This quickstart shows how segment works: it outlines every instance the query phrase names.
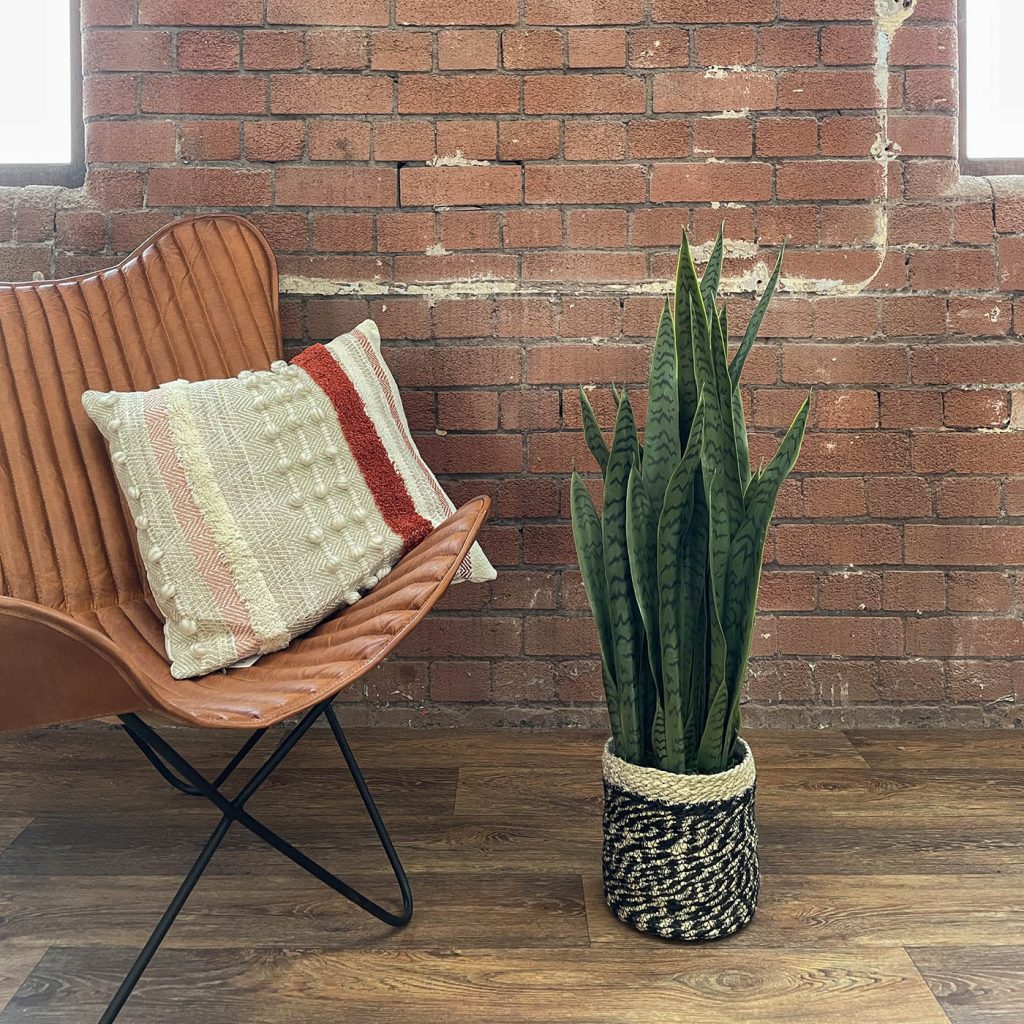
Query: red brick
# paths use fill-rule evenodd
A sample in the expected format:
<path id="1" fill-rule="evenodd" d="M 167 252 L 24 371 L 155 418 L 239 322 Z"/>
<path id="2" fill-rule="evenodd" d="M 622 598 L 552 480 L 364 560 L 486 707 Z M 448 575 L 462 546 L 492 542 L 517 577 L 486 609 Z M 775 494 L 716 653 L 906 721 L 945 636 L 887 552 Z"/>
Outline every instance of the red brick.
<path id="1" fill-rule="evenodd" d="M 529 160 L 548 159 L 557 156 L 559 147 L 559 122 L 552 120 L 533 120 L 515 121 L 503 120 L 498 124 L 499 156 L 501 160 Z"/>
<path id="2" fill-rule="evenodd" d="M 922 433 L 915 437 L 913 456 L 913 470 L 923 473 L 966 473 L 999 475 L 1017 473 L 1024 462 L 1024 434 L 950 432 L 946 433 Z"/>
<path id="3" fill-rule="evenodd" d="M 761 64 L 766 67 L 791 68 L 816 65 L 818 61 L 818 30 L 814 27 L 773 26 L 762 29 L 759 34 L 759 51 Z"/>
<path id="4" fill-rule="evenodd" d="M 214 22 L 219 25 L 244 25 L 261 23 L 263 17 L 262 0 L 222 0 L 212 13 L 209 3 L 204 0 L 139 0 L 139 24 L 204 25 Z"/>
<path id="5" fill-rule="evenodd" d="M 940 297 L 922 296 L 895 296 L 886 299 L 882 304 L 882 326 L 884 334 L 893 337 L 944 335 L 946 325 L 946 300 Z"/>
<path id="6" fill-rule="evenodd" d="M 502 59 L 504 67 L 508 69 L 525 70 L 553 68 L 561 66 L 563 61 L 563 36 L 557 29 L 528 29 L 526 30 L 507 30 L 502 33 Z"/>
<path id="7" fill-rule="evenodd" d="M 116 26 L 131 25 L 133 18 L 134 0 L 82 0 L 81 9 L 81 23 L 83 28 L 109 25 Z"/>
<path id="8" fill-rule="evenodd" d="M 822 30 L 821 37 L 822 59 L 824 64 L 833 66 L 852 65 L 874 65 L 876 58 L 877 37 L 878 31 L 874 24 L 866 25 L 854 25 L 828 24 Z"/>
<path id="9" fill-rule="evenodd" d="M 955 28 L 951 26 L 916 25 L 911 23 L 903 25 L 893 36 L 888 56 L 889 66 L 934 65 L 955 65 L 957 52 Z"/>
<path id="10" fill-rule="evenodd" d="M 673 68 L 688 65 L 690 38 L 688 30 L 665 27 L 661 29 L 638 29 L 629 31 L 629 65 L 638 68 Z"/>
<path id="11" fill-rule="evenodd" d="M 270 110 L 276 114 L 390 113 L 392 109 L 392 85 L 390 79 L 384 76 L 362 77 L 304 74 L 280 74 L 271 76 Z"/>
<path id="12" fill-rule="evenodd" d="M 960 250 L 940 250 L 923 250 L 910 253 L 910 280 L 913 288 L 923 290 L 989 290 L 995 286 L 995 268 L 992 251 Z"/>
<path id="13" fill-rule="evenodd" d="M 667 119 L 630 121 L 627 128 L 629 152 L 631 157 L 637 159 L 684 158 L 691 154 L 690 129 L 689 121 Z"/>
<path id="14" fill-rule="evenodd" d="M 945 579 L 941 572 L 918 570 L 896 570 L 883 573 L 883 606 L 884 610 L 931 611 L 942 611 L 945 607 Z"/>
<path id="15" fill-rule="evenodd" d="M 526 381 L 532 384 L 568 383 L 573 384 L 599 383 L 603 387 L 610 380 L 627 383 L 645 381 L 649 365 L 649 348 L 634 345 L 557 343 L 552 345 L 534 346 L 527 350 Z"/>
<path id="16" fill-rule="evenodd" d="M 239 121 L 219 119 L 215 120 L 189 120 L 181 122 L 179 126 L 179 152 L 182 160 L 199 162 L 235 160 L 239 158 L 241 153 L 241 130 Z"/>
<path id="17" fill-rule="evenodd" d="M 169 71 L 171 67 L 171 35 L 163 31 L 115 30 L 87 32 L 83 37 L 83 69 L 85 73 L 100 71 Z"/>
<path id="18" fill-rule="evenodd" d="M 333 0 L 267 0 L 267 23 L 273 24 L 345 25 L 360 26 L 388 25 L 389 20 L 389 0 L 347 0 L 343 3 L 338 3 Z"/>
<path id="19" fill-rule="evenodd" d="M 807 71 L 784 73 L 779 78 L 778 104 L 781 109 L 809 110 L 814 109 L 854 109 L 858 108 L 875 109 L 879 103 L 878 90 L 873 71 Z"/>
<path id="20" fill-rule="evenodd" d="M 695 33 L 696 55 L 698 66 L 711 67 L 731 67 L 754 64 L 756 51 L 756 38 L 752 28 L 729 27 L 727 28 L 698 28 Z M 688 60 L 678 62 L 684 65 L 689 64 Z"/>
<path id="21" fill-rule="evenodd" d="M 235 70 L 240 66 L 241 42 L 239 35 L 234 32 L 205 30 L 203 31 L 183 31 L 178 34 L 177 47 L 178 67 L 183 70 Z"/>
<path id="22" fill-rule="evenodd" d="M 437 156 L 442 157 L 450 157 L 493 161 L 497 155 L 497 122 L 476 119 L 472 120 L 446 120 L 437 122 Z"/>
<path id="23" fill-rule="evenodd" d="M 748 119 L 729 118 L 725 119 L 701 119 L 694 124 L 694 153 L 714 158 L 723 157 L 751 157 L 753 149 L 752 125 Z"/>
<path id="24" fill-rule="evenodd" d="M 651 169 L 651 202 L 698 202 L 761 201 L 769 199 L 771 194 L 771 168 L 768 164 L 745 161 L 736 163 L 694 164 L 657 164 Z"/>
<path id="25" fill-rule="evenodd" d="M 1009 611 L 1011 603 L 1011 587 L 1010 580 L 1006 574 L 994 572 L 951 572 L 948 579 L 947 590 L 948 607 L 954 611 L 1002 612 Z"/>
<path id="26" fill-rule="evenodd" d="M 1005 428 L 1009 425 L 1010 413 L 1010 395 L 1004 390 L 952 390 L 944 393 L 943 398 L 944 414 L 943 418 L 946 425 L 951 427 L 998 428 Z"/>
<path id="27" fill-rule="evenodd" d="M 399 84 L 398 109 L 400 113 L 450 113 L 463 114 L 486 113 L 513 113 L 519 110 L 519 93 L 518 80 L 512 76 L 494 75 L 437 75 L 403 77 Z"/>
<path id="28" fill-rule="evenodd" d="M 829 525 L 780 524 L 776 528 L 776 555 L 780 564 L 830 564 L 861 565 L 902 562 L 900 534 L 897 527 L 879 524 Z"/>
<path id="29" fill-rule="evenodd" d="M 653 21 L 679 22 L 688 24 L 706 22 L 718 23 L 725 22 L 771 22 L 775 16 L 775 5 L 773 0 L 717 0 L 713 3 L 709 3 L 705 0 L 653 0 Z"/>
<path id="30" fill-rule="evenodd" d="M 86 158 L 93 163 L 154 163 L 173 162 L 176 158 L 176 133 L 174 123 L 170 121 L 132 121 L 98 121 L 88 124 L 86 130 Z"/>
<path id="31" fill-rule="evenodd" d="M 876 611 L 881 609 L 882 593 L 882 574 L 878 572 L 858 571 L 831 572 L 821 575 L 819 582 L 819 608 L 827 610 Z"/>
<path id="32" fill-rule="evenodd" d="M 341 206 L 364 207 L 394 206 L 397 199 L 396 174 L 393 169 L 377 167 L 333 167 L 328 169 L 295 167 L 279 169 L 276 173 L 276 203 L 283 206 Z"/>
<path id="33" fill-rule="evenodd" d="M 313 220 L 313 244 L 315 249 L 323 251 L 369 251 L 373 245 L 373 217 L 369 214 L 344 214 L 318 214 Z"/>
<path id="34" fill-rule="evenodd" d="M 602 68 L 606 67 L 623 68 L 626 63 L 626 34 L 624 29 L 571 29 L 568 33 L 568 66 L 574 68 Z"/>
<path id="35" fill-rule="evenodd" d="M 293 121 L 248 122 L 244 128 L 245 142 L 245 151 L 247 159 L 254 161 L 282 161 L 295 160 L 301 157 L 304 146 L 304 127 L 301 122 Z"/>
<path id="36" fill-rule="evenodd" d="M 1024 653 L 1024 622 L 1018 619 L 960 616 L 950 615 L 907 620 L 907 654 L 929 657 L 983 657 L 996 650 L 1000 656 L 1018 657 Z"/>
<path id="37" fill-rule="evenodd" d="M 656 76 L 654 82 L 653 110 L 658 113 L 773 109 L 776 105 L 775 75 L 763 72 L 710 72 L 667 72 Z"/>
<path id="38" fill-rule="evenodd" d="M 124 253 L 134 250 L 160 228 L 174 219 L 171 213 L 163 211 L 130 211 L 109 214 L 110 228 L 110 248 L 117 253 Z"/>
<path id="39" fill-rule="evenodd" d="M 529 430 L 550 429 L 558 426 L 560 418 L 560 397 L 557 391 L 532 388 L 521 391 L 505 391 L 500 394 L 500 415 L 501 425 L 504 430 Z M 544 481 L 528 481 L 522 481 L 532 489 L 534 485 Z"/>
<path id="40" fill-rule="evenodd" d="M 823 656 L 894 657 L 903 654 L 903 626 L 901 618 L 890 616 L 822 616 L 800 615 L 780 617 L 777 621 L 779 651 L 784 654 Z"/>
<path id="41" fill-rule="evenodd" d="M 136 90 L 134 77 L 127 75 L 88 76 L 83 82 L 83 110 L 86 117 L 134 114 L 136 110 Z"/>
<path id="42" fill-rule="evenodd" d="M 396 11 L 396 22 L 401 25 L 492 25 L 515 24 L 519 19 L 519 10 L 517 0 L 498 0 L 482 5 L 472 0 L 397 0 Z"/>
<path id="43" fill-rule="evenodd" d="M 370 37 L 370 67 L 375 70 L 394 71 L 430 71 L 433 63 L 433 36 L 428 32 L 407 31 L 381 31 L 373 32 Z"/>
<path id="44" fill-rule="evenodd" d="M 202 114 L 263 113 L 265 109 L 264 83 L 262 77 L 239 75 L 225 76 L 189 75 L 153 75 L 142 78 L 141 110 L 146 113 Z"/>
<path id="45" fill-rule="evenodd" d="M 243 42 L 243 66 L 250 70 L 287 70 L 300 68 L 303 57 L 303 35 L 298 31 L 276 30 L 261 31 L 245 31 Z"/>
<path id="46" fill-rule="evenodd" d="M 791 117 L 759 117 L 756 126 L 756 148 L 759 156 L 809 156 L 815 154 L 817 146 L 817 121 L 813 118 Z"/>
<path id="47" fill-rule="evenodd" d="M 961 335 L 991 336 L 995 337 L 1007 334 L 1010 328 L 1011 312 L 1008 304 L 999 299 L 989 298 L 978 298 L 954 296 L 948 300 L 948 328 L 951 333 Z"/>
<path id="48" fill-rule="evenodd" d="M 307 63 L 310 68 L 316 70 L 359 70 L 369 67 L 370 37 L 366 32 L 342 29 L 321 29 L 307 32 Z"/>
<path id="49" fill-rule="evenodd" d="M 604 122 L 588 119 L 579 121 L 566 123 L 564 130 L 564 141 L 563 148 L 565 159 L 570 161 L 585 160 L 613 160 L 622 159 L 625 155 L 625 130 L 621 122 Z"/>
<path id="50" fill-rule="evenodd" d="M 1024 237 L 1007 237 L 998 239 L 997 248 L 999 267 L 999 283 L 1002 288 L 1008 290 L 1024 290 Z M 970 287 L 970 283 L 960 287 Z"/>
<path id="51" fill-rule="evenodd" d="M 561 25 L 627 24 L 640 22 L 645 18 L 645 0 L 526 0 L 526 20 L 527 24 Z"/>
<path id="52" fill-rule="evenodd" d="M 905 75 L 906 105 L 908 110 L 934 110 L 955 112 L 958 92 L 955 74 L 947 69 L 909 69 Z"/>
<path id="53" fill-rule="evenodd" d="M 385 122 L 377 120 L 374 126 L 374 158 L 379 161 L 427 161 L 433 157 L 435 150 L 435 134 L 433 124 L 427 121 L 412 121 L 404 119 L 396 122 Z"/>
<path id="54" fill-rule="evenodd" d="M 578 249 L 614 248 L 624 248 L 627 243 L 627 214 L 625 210 L 611 209 L 582 209 L 568 211 L 566 236 L 569 246 Z"/>
<path id="55" fill-rule="evenodd" d="M 531 75 L 524 80 L 524 109 L 527 114 L 562 113 L 574 114 L 593 113 L 601 114 L 643 112 L 646 105 L 646 88 L 642 77 L 612 74 L 590 75 L 586 74 Z"/>
<path id="56" fill-rule="evenodd" d="M 522 184 L 520 167 L 508 165 L 461 167 L 401 167 L 400 185 L 403 205 L 416 206 L 431 205 L 435 206 L 510 205 L 520 202 Z"/>
<path id="57" fill-rule="evenodd" d="M 899 148 L 900 153 L 904 156 L 953 156 L 956 152 L 956 143 L 955 139 L 956 127 L 954 119 L 949 116 L 918 114 L 911 115 L 892 115 L 889 120 L 889 137 Z"/>
<path id="58" fill-rule="evenodd" d="M 252 172 L 226 168 L 155 168 L 149 172 L 147 196 L 149 204 L 156 206 L 249 207 L 267 206 L 270 201 L 270 174 L 266 172 Z"/>
<path id="59" fill-rule="evenodd" d="M 488 211 L 458 211 L 442 212 L 440 218 L 441 244 L 448 250 L 472 249 L 497 249 L 501 247 L 500 236 L 499 214 Z"/>
<path id="60" fill-rule="evenodd" d="M 441 70 L 492 69 L 497 68 L 497 32 L 485 30 L 451 30 L 438 33 L 438 65 Z"/>
<path id="61" fill-rule="evenodd" d="M 828 19 L 836 21 L 852 20 L 857 21 L 872 20 L 876 15 L 873 0 L 833 0 L 827 10 Z M 819 4 L 812 0 L 780 0 L 780 13 L 782 18 L 794 20 L 820 21 L 824 12 Z"/>
<path id="62" fill-rule="evenodd" d="M 525 281 L 602 281 L 613 282 L 624 281 L 635 282 L 643 279 L 645 275 L 645 266 L 643 254 L 636 252 L 617 252 L 603 251 L 594 253 L 582 252 L 572 252 L 567 254 L 531 253 L 524 255 L 522 263 L 522 276 Z"/>
<path id="63" fill-rule="evenodd" d="M 992 518 L 999 516 L 1000 504 L 1000 481 L 995 478 L 969 477 L 949 477 L 939 482 L 938 515 L 943 518 Z"/>
<path id="64" fill-rule="evenodd" d="M 562 242 L 562 223 L 561 214 L 556 210 L 512 210 L 507 213 L 504 237 L 505 246 L 512 248 L 538 248 L 559 246 Z"/>
<path id="65" fill-rule="evenodd" d="M 311 160 L 350 161 L 364 161 L 369 159 L 370 151 L 370 125 L 362 121 L 323 119 L 318 118 L 309 122 L 309 156 Z M 301 126 L 301 122 L 283 122 L 290 124 L 297 124 Z"/>
<path id="66" fill-rule="evenodd" d="M 638 165 L 595 165 L 586 167 L 556 166 L 527 166 L 526 171 L 526 203 L 642 203 L 644 196 L 644 169 Z"/>

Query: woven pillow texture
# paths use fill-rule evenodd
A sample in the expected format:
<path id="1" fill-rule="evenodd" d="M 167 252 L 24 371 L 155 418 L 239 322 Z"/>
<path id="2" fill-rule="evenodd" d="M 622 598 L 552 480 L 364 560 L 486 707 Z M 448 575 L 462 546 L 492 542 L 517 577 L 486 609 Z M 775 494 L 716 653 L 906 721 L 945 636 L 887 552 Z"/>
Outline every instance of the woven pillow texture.
<path id="1" fill-rule="evenodd" d="M 291 363 L 275 362 L 269 371 L 243 371 L 237 378 L 197 382 L 173 381 L 147 393 L 85 392 L 83 405 L 108 442 L 114 469 L 136 527 L 139 548 L 156 602 L 165 619 L 164 636 L 174 678 L 202 675 L 253 656 L 280 649 L 341 606 L 352 603 L 388 573 L 392 566 L 455 510 L 412 440 L 395 381 L 381 356 L 378 328 L 367 320 L 349 334 L 302 351 Z M 487 581 L 496 573 L 476 544 L 455 574 L 457 580 Z"/>

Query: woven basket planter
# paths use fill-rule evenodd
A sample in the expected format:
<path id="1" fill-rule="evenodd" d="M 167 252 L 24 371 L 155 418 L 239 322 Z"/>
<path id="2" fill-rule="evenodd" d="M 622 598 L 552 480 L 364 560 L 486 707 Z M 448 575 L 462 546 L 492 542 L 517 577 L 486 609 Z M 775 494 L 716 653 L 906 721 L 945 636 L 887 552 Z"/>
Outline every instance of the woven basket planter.
<path id="1" fill-rule="evenodd" d="M 603 752 L 604 814 L 603 866 L 605 897 L 610 908 L 623 921 L 642 931 L 681 941 L 707 940 L 729 935 L 747 924 L 753 915 L 759 891 L 759 872 L 756 851 L 757 834 L 754 814 L 755 770 L 752 752 L 742 739 L 743 760 L 733 768 L 713 776 L 681 775 L 629 764 L 612 753 L 610 739 Z"/>

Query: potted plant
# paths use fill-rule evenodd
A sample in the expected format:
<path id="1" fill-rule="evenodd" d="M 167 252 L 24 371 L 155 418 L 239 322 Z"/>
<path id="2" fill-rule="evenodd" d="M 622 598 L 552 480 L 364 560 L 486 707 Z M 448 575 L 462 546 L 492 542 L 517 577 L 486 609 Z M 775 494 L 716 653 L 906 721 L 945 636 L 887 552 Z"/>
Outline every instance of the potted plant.
<path id="1" fill-rule="evenodd" d="M 573 531 L 583 580 L 596 623 L 612 734 L 603 755 L 605 799 L 603 865 L 606 901 L 619 918 L 641 930 L 683 940 L 709 939 L 733 933 L 752 918 L 759 890 L 754 811 L 755 772 L 753 755 L 740 734 L 741 697 L 749 654 L 765 536 L 780 486 L 797 460 L 810 402 L 806 398 L 772 459 L 752 474 L 739 384 L 741 372 L 779 279 L 782 253 L 730 363 L 726 307 L 716 304 L 725 247 L 720 230 L 702 278 L 698 279 L 685 232 L 679 254 L 674 299 L 665 303 L 651 358 L 645 440 L 641 446 L 628 394 L 612 389 L 618 406 L 612 443 L 608 447 L 584 389 L 580 390 L 585 437 L 603 475 L 603 510 L 600 518 L 583 479 L 574 471 L 571 493 Z"/>

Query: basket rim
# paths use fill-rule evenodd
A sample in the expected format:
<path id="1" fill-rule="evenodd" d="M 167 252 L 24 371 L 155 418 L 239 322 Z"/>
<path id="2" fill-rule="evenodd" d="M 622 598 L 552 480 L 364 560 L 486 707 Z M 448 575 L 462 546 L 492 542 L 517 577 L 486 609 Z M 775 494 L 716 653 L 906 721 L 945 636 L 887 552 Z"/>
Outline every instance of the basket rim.
<path id="1" fill-rule="evenodd" d="M 743 751 L 742 761 L 725 771 L 708 775 L 682 775 L 657 768 L 635 765 L 620 758 L 612 752 L 613 739 L 609 738 L 605 743 L 602 759 L 603 776 L 606 781 L 639 797 L 671 803 L 692 803 L 717 802 L 735 798 L 749 790 L 756 782 L 756 771 L 753 754 L 745 739 L 739 738 Z"/>

